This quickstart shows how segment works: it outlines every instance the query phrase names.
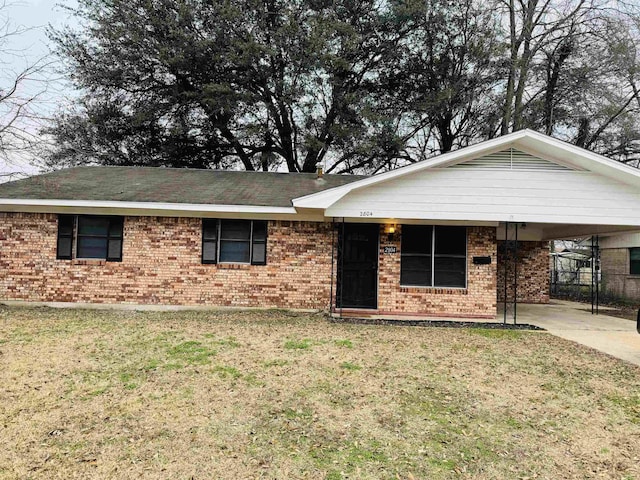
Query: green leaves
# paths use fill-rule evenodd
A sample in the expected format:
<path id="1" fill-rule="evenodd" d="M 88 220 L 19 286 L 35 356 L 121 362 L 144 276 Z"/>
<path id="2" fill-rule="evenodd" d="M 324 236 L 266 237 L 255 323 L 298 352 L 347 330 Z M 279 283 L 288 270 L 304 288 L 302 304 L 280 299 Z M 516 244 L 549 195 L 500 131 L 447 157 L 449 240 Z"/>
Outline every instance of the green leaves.
<path id="1" fill-rule="evenodd" d="M 573 141 L 606 152 L 626 151 L 640 135 L 634 112 L 640 101 L 623 102 L 638 95 L 631 34 L 622 27 L 606 41 L 571 31 L 578 43 L 589 37 L 592 44 L 582 45 L 562 36 L 570 23 L 532 53 L 520 83 L 510 59 L 507 11 L 473 0 L 289 0 L 81 0 L 75 12 L 81 27 L 51 33 L 58 51 L 81 95 L 72 110 L 59 115 L 47 130 L 57 144 L 48 161 L 53 166 L 88 163 L 209 168 L 275 169 L 286 166 L 289 171 L 315 171 L 316 162 L 324 162 L 327 173 L 384 170 L 494 136 L 505 121 L 549 132 L 561 131 L 570 136 L 584 129 Z M 592 61 L 603 41 L 611 61 Z M 507 112 L 506 104 L 518 93 L 517 110 Z M 572 47 L 562 56 L 563 42 Z"/>

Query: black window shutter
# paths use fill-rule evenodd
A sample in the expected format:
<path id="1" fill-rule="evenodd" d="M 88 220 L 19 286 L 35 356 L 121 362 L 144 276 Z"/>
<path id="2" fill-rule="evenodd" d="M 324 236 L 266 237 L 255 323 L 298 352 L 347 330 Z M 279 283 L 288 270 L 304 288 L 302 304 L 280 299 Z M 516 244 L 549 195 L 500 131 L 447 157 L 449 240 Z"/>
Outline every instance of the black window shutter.
<path id="1" fill-rule="evenodd" d="M 202 219 L 202 264 L 217 264 L 218 234 L 218 219 Z"/>
<path id="2" fill-rule="evenodd" d="M 111 217 L 109 224 L 106 260 L 112 262 L 118 262 L 122 261 L 123 228 L 124 221 L 123 217 Z"/>
<path id="3" fill-rule="evenodd" d="M 57 247 L 57 259 L 63 259 L 68 260 L 72 259 L 73 236 L 74 222 L 74 215 L 58 215 L 58 224 Z"/>
<path id="4" fill-rule="evenodd" d="M 267 221 L 263 221 L 253 220 L 252 255 L 251 264 L 256 265 L 266 265 L 267 228 Z"/>

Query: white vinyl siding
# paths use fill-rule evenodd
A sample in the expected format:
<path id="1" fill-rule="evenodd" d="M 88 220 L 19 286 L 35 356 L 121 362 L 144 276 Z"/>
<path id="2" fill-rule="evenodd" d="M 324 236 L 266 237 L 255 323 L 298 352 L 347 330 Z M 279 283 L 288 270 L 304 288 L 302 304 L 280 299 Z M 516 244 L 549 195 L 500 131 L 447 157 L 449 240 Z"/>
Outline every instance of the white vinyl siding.
<path id="1" fill-rule="evenodd" d="M 326 210 L 326 216 L 337 217 L 360 217 L 364 211 L 372 218 L 479 221 L 506 221 L 618 225 L 640 225 L 640 193 L 638 189 L 591 172 L 567 171 L 541 171 L 495 170 L 442 168 L 444 169 L 429 169 L 407 176 L 351 192 Z"/>

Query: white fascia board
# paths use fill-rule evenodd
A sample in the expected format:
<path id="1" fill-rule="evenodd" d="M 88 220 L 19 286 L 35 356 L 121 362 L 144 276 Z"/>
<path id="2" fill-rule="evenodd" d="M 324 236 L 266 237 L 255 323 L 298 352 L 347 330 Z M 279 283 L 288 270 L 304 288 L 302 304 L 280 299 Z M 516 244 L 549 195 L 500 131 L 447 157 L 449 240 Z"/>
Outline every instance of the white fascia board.
<path id="1" fill-rule="evenodd" d="M 551 224 L 556 225 L 573 225 L 578 224 L 618 226 L 624 225 L 630 228 L 640 227 L 640 216 L 609 216 L 577 215 L 565 214 L 560 211 L 556 214 L 506 213 L 479 212 L 471 214 L 467 212 L 434 212 L 422 213 L 417 211 L 411 212 L 402 212 L 378 210 L 376 217 L 360 217 L 357 209 L 341 210 L 333 208 L 325 212 L 325 217 L 352 219 L 357 218 L 373 223 L 382 223 L 387 219 L 392 219 L 399 223 L 407 220 L 436 221 L 474 222 L 498 222 Z"/>
<path id="2" fill-rule="evenodd" d="M 286 215 L 297 215 L 297 210 L 292 207 L 284 207 L 241 205 L 189 204 L 145 202 L 107 201 L 72 200 L 30 199 L 0 199 L 0 210 L 5 211 L 35 211 L 33 210 L 54 212 L 54 210 L 63 209 L 67 210 L 71 209 L 81 211 L 85 209 L 94 211 L 102 209 L 112 211 L 140 212 L 140 215 L 156 215 L 165 212 L 178 212 L 204 214 L 222 213 L 239 214 L 263 214 Z"/>
<path id="3" fill-rule="evenodd" d="M 510 146 L 521 145 L 527 149 L 540 152 L 543 156 L 553 158 L 563 153 L 572 155 L 570 159 L 560 158 L 561 163 L 574 164 L 582 169 L 599 173 L 624 183 L 640 186 L 640 170 L 630 166 L 568 143 L 531 130 L 526 129 L 506 135 L 429 159 L 339 187 L 294 199 L 293 203 L 294 207 L 318 208 L 328 208 L 348 193 L 355 190 L 401 177 L 424 169 L 450 166 L 464 160 L 499 151 Z"/>
<path id="4" fill-rule="evenodd" d="M 605 236 L 612 237 L 617 235 L 638 232 L 637 227 L 629 226 L 593 225 L 558 225 L 557 227 L 545 228 L 542 240 L 573 240 L 580 237 L 596 236 Z M 586 246 L 590 248 L 590 243 Z"/>
<path id="5" fill-rule="evenodd" d="M 585 170 L 601 174 L 609 177 L 615 180 L 635 186 L 640 186 L 640 169 L 631 166 L 571 144 L 564 141 L 553 138 L 531 130 L 526 130 L 527 134 L 521 143 L 526 147 L 533 149 L 533 153 L 539 152 L 543 156 L 547 156 L 552 159 L 559 156 L 560 153 L 567 153 L 572 156 L 566 161 L 580 167 Z M 560 162 L 564 159 L 559 158 Z"/>
<path id="6" fill-rule="evenodd" d="M 458 220 L 428 219 L 402 218 L 395 218 L 390 217 L 386 218 L 360 217 L 325 217 L 326 222 L 343 223 L 364 223 L 371 224 L 373 223 L 387 225 L 391 224 L 414 225 L 430 225 L 453 226 L 466 226 L 489 227 L 498 227 L 501 223 L 497 221 Z"/>

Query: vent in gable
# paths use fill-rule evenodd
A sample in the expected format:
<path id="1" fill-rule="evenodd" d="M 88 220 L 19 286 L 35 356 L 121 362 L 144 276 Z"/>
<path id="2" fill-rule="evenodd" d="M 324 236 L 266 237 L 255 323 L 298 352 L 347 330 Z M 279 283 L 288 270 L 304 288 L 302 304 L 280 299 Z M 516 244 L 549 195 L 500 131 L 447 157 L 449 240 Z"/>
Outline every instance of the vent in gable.
<path id="1" fill-rule="evenodd" d="M 551 171 L 571 171 L 571 168 L 542 159 L 516 149 L 510 148 L 510 149 L 498 152 L 454 165 L 448 168 L 468 169 L 475 168 L 502 170 Z"/>

